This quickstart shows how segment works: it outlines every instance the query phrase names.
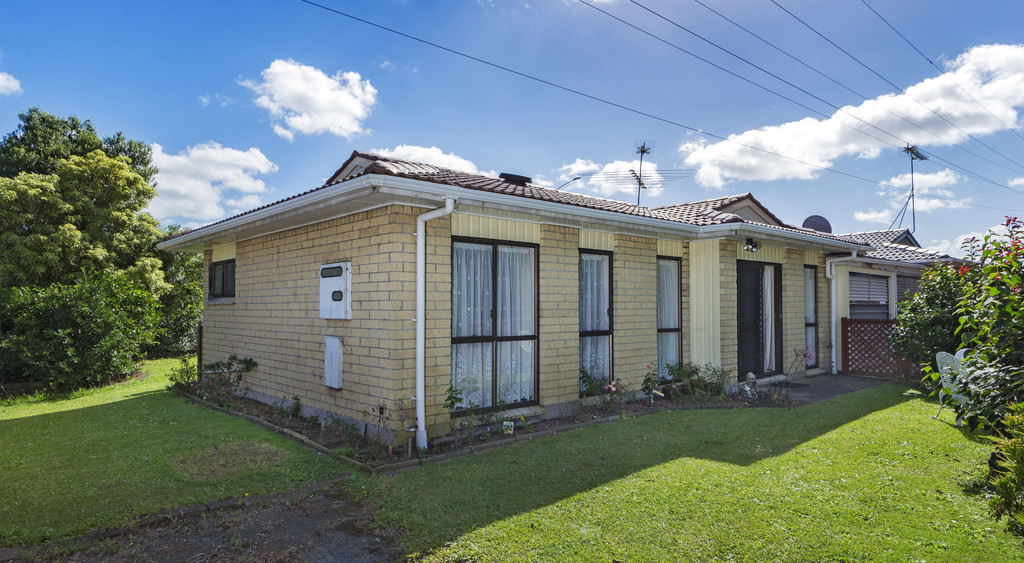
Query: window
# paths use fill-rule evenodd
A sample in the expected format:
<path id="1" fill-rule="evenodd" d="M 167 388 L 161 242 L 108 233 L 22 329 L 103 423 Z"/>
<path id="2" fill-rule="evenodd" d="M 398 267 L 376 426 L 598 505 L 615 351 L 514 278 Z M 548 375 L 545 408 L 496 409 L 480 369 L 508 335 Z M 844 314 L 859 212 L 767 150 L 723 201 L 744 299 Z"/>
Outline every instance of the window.
<path id="1" fill-rule="evenodd" d="M 669 380 L 669 375 L 666 365 L 674 365 L 680 362 L 681 337 L 680 324 L 680 260 L 673 258 L 657 258 L 657 313 L 658 351 L 657 368 L 660 380 Z"/>
<path id="2" fill-rule="evenodd" d="M 579 303 L 580 369 L 586 371 L 592 379 L 608 382 L 612 380 L 611 365 L 611 344 L 612 326 L 611 303 L 611 254 L 606 252 L 588 251 L 581 251 L 579 267 Z M 581 382 L 581 393 L 585 390 Z"/>
<path id="3" fill-rule="evenodd" d="M 883 320 L 889 318 L 889 277 L 851 272 L 849 276 L 849 316 L 853 319 L 878 319 Z"/>
<path id="4" fill-rule="evenodd" d="M 230 260 L 212 263 L 210 269 L 210 297 L 214 298 L 231 297 L 235 297 L 235 260 Z"/>
<path id="5" fill-rule="evenodd" d="M 817 367 L 817 350 L 818 334 L 816 289 L 817 285 L 816 280 L 817 270 L 815 266 L 805 266 L 804 271 L 805 344 L 805 350 L 808 354 L 806 357 L 806 368 Z"/>
<path id="6" fill-rule="evenodd" d="M 452 386 L 463 394 L 456 410 L 531 403 L 536 401 L 536 248 L 531 246 L 466 240 L 453 242 L 452 275 Z"/>

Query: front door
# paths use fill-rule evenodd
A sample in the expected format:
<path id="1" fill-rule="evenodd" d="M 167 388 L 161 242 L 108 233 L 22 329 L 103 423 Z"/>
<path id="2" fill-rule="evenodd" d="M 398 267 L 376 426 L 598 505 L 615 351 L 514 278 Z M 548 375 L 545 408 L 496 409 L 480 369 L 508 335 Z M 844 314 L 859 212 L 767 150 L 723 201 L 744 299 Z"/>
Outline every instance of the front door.
<path id="1" fill-rule="evenodd" d="M 779 338 L 781 325 L 781 266 L 773 264 L 745 261 L 737 261 L 737 327 L 738 349 L 738 382 L 744 382 L 747 374 L 752 373 L 757 376 L 780 372 L 781 342 Z"/>

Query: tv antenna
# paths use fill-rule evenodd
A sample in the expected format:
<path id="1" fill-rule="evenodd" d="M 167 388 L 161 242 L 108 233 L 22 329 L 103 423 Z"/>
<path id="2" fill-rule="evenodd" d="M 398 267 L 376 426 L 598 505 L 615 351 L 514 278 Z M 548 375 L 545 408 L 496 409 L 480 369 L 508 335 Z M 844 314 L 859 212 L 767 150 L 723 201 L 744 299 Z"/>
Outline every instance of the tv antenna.
<path id="1" fill-rule="evenodd" d="M 923 161 L 928 159 L 916 146 L 912 146 L 908 144 L 902 151 L 910 156 L 911 170 L 911 190 L 907 201 L 901 210 L 897 214 L 890 226 L 890 231 L 898 217 L 900 220 L 900 225 L 902 225 L 902 221 L 905 215 L 908 205 L 910 206 L 912 222 L 910 232 L 913 233 L 916 231 L 916 208 L 914 178 L 914 162 L 919 160 Z"/>
<path id="2" fill-rule="evenodd" d="M 641 190 L 646 188 L 643 182 L 642 170 L 643 160 L 644 156 L 650 154 L 654 147 L 654 143 L 651 141 L 641 141 L 635 146 L 636 154 L 640 155 L 639 164 L 639 173 L 635 172 L 631 169 L 630 171 L 633 175 L 637 183 L 637 206 L 640 206 L 640 198 Z"/>

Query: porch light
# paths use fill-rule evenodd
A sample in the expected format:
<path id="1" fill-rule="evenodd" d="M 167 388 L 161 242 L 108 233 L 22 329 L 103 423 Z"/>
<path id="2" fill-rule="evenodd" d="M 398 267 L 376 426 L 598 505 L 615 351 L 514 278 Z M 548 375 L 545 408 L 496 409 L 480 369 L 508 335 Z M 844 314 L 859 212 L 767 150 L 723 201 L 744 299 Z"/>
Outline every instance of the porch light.
<path id="1" fill-rule="evenodd" d="M 747 238 L 745 246 L 744 245 L 744 250 L 750 252 L 757 252 L 758 248 L 757 243 L 751 238 Z"/>

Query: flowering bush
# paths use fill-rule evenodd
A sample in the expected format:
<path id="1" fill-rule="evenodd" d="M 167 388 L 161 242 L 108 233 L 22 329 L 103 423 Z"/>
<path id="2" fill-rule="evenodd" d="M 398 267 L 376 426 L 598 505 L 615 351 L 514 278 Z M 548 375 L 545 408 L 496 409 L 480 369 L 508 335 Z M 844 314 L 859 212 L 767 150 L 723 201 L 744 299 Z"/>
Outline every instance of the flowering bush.
<path id="1" fill-rule="evenodd" d="M 1024 401 L 1024 256 L 1024 225 L 1017 217 L 1006 217 L 1006 234 L 990 232 L 983 240 L 970 243 L 968 255 L 977 265 L 957 272 L 964 278 L 964 295 L 958 307 L 959 319 L 958 333 L 964 346 L 971 349 L 964 361 L 964 368 L 959 375 L 959 381 L 968 400 L 954 406 L 959 417 L 967 421 L 970 427 L 999 425 L 1007 405 Z"/>

